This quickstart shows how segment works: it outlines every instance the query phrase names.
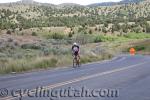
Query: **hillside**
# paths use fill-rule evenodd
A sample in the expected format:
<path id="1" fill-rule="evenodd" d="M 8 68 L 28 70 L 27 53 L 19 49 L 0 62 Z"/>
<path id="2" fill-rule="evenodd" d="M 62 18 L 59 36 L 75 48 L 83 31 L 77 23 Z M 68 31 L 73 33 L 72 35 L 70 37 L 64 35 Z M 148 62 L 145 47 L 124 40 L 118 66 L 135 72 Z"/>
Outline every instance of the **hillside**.
<path id="1" fill-rule="evenodd" d="M 149 16 L 150 8 L 150 2 L 148 1 L 141 2 L 137 3 L 131 3 L 123 5 L 123 4 L 119 5 L 109 6 L 88 7 L 75 4 L 68 4 L 54 5 L 48 4 L 50 5 L 44 6 L 47 4 L 40 4 L 33 2 L 35 1 L 26 2 L 27 3 L 34 3 L 32 4 L 24 4 L 25 2 L 24 0 L 24 3 L 14 3 L 0 6 L 0 28 L 1 30 L 8 29 L 13 29 L 13 30 L 18 28 L 22 29 L 26 29 L 36 27 L 64 27 L 68 27 L 83 26 L 87 26 L 94 27 L 98 26 L 97 29 L 105 33 L 108 32 L 119 31 L 123 30 L 123 32 L 137 31 L 144 32 L 149 32 L 149 28 L 150 14 Z M 133 2 L 133 0 L 124 0 L 120 2 Z"/>

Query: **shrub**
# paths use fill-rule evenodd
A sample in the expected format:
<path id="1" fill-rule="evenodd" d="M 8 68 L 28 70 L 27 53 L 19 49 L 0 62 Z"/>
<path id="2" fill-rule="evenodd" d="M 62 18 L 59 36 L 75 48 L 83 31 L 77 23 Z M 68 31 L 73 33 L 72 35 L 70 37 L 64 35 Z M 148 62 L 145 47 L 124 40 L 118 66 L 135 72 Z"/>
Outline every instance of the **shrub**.
<path id="1" fill-rule="evenodd" d="M 95 43 L 100 42 L 102 42 L 102 40 L 101 36 L 96 36 L 94 40 Z"/>
<path id="2" fill-rule="evenodd" d="M 21 48 L 24 49 L 40 49 L 42 48 L 38 45 L 32 44 L 25 44 L 21 45 Z"/>
<path id="3" fill-rule="evenodd" d="M 95 35 L 94 41 L 95 43 L 100 42 L 113 41 L 117 39 L 118 38 L 114 36 L 110 36 L 106 35 L 107 36 L 101 35 L 97 35 L 96 37 Z"/>
<path id="4" fill-rule="evenodd" d="M 81 33 L 74 35 L 73 40 L 74 41 L 75 41 L 80 44 L 86 44 L 89 40 L 89 34 L 86 34 Z"/>
<path id="5" fill-rule="evenodd" d="M 32 36 L 37 36 L 37 33 L 36 32 L 32 32 Z"/>
<path id="6" fill-rule="evenodd" d="M 103 33 L 107 33 L 107 31 L 105 27 L 103 27 L 102 30 Z"/>
<path id="7" fill-rule="evenodd" d="M 54 39 L 64 39 L 65 36 L 62 34 L 58 33 L 54 33 L 50 36 Z"/>
<path id="8" fill-rule="evenodd" d="M 69 31 L 68 37 L 72 37 L 74 35 L 70 32 Z"/>
<path id="9" fill-rule="evenodd" d="M 139 39 L 150 38 L 150 35 L 145 33 L 129 33 L 123 36 L 130 39 Z"/>
<path id="10" fill-rule="evenodd" d="M 90 28 L 89 33 L 90 34 L 92 34 L 92 30 Z"/>
<path id="11" fill-rule="evenodd" d="M 95 27 L 95 31 L 99 30 L 97 29 L 99 28 Z"/>
<path id="12" fill-rule="evenodd" d="M 11 31 L 9 30 L 5 33 L 11 35 Z"/>
<path id="13" fill-rule="evenodd" d="M 135 46 L 134 49 L 135 47 L 136 51 L 138 51 L 145 50 L 145 47 L 143 46 Z"/>

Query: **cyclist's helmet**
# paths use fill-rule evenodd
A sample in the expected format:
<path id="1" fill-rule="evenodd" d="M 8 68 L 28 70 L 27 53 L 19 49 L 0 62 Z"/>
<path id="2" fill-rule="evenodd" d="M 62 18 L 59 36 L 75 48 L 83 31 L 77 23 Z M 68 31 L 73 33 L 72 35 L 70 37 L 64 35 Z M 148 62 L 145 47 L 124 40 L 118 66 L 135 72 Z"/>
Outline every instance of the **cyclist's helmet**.
<path id="1" fill-rule="evenodd" d="M 72 44 L 76 46 L 78 45 L 75 41 L 75 43 Z"/>

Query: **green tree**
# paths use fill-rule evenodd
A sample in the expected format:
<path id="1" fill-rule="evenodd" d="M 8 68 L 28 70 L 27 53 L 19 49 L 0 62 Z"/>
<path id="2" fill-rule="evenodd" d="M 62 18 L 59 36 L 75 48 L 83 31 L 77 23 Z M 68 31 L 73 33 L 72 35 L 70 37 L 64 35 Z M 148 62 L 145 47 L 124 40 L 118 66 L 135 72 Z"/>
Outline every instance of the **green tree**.
<path id="1" fill-rule="evenodd" d="M 107 33 L 107 31 L 105 27 L 102 27 L 102 31 L 103 33 Z"/>

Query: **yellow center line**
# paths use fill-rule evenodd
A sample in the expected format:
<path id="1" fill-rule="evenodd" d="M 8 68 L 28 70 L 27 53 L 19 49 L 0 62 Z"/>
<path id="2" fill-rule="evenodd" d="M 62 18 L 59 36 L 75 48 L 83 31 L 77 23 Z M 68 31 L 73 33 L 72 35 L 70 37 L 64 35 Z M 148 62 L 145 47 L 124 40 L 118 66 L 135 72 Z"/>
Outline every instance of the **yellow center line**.
<path id="1" fill-rule="evenodd" d="M 67 81 L 58 83 L 51 85 L 50 85 L 44 88 L 51 89 L 59 87 L 70 84 L 78 82 L 85 80 L 86 80 L 100 76 L 106 75 L 118 72 L 133 68 L 147 63 L 149 62 L 144 62 L 142 63 L 133 65 L 122 68 L 120 68 L 108 71 L 95 74 L 87 76 L 82 76 L 82 77 Z M 19 97 L 15 97 L 9 96 L 2 99 L 3 100 L 12 100 L 17 98 Z M 25 97 L 28 96 L 26 95 L 28 94 L 25 94 L 21 96 Z M 34 91 L 36 91 L 36 89 L 31 90 Z M 32 94 L 35 92 L 30 93 Z"/>

